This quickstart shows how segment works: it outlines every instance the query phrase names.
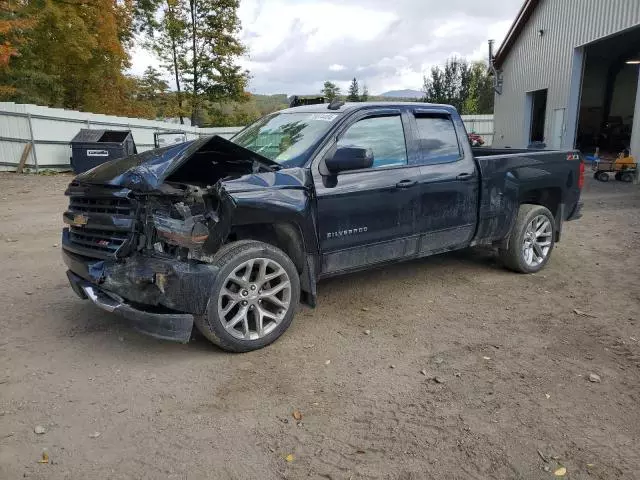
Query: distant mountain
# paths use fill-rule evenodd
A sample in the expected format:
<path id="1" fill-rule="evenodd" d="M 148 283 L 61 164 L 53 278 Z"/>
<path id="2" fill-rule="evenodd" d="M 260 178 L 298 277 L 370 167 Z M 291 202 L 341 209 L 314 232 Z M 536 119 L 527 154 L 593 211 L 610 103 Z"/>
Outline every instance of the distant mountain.
<path id="1" fill-rule="evenodd" d="M 410 98 L 414 99 L 423 98 L 424 94 L 422 91 L 407 89 L 403 90 L 396 90 L 384 92 L 379 96 L 390 98 Z"/>

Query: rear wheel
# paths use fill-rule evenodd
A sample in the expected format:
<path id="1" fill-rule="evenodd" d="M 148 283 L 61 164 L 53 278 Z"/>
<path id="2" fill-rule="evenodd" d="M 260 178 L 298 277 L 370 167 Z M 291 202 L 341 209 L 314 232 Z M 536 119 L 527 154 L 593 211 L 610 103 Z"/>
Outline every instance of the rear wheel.
<path id="1" fill-rule="evenodd" d="M 626 172 L 621 174 L 621 181 L 629 183 L 633 182 L 634 179 L 634 175 L 630 172 Z"/>
<path id="2" fill-rule="evenodd" d="M 522 204 L 520 208 L 509 241 L 509 245 L 507 249 L 501 251 L 501 258 L 508 268 L 517 272 L 526 273 L 534 273 L 542 269 L 549 260 L 554 244 L 555 239 L 554 218 L 550 211 L 544 206 L 528 204 Z"/>
<path id="3" fill-rule="evenodd" d="M 273 342 L 283 334 L 291 323 L 299 302 L 300 292 L 299 276 L 295 266 L 289 257 L 279 249 L 271 245 L 257 241 L 242 241 L 227 245 L 223 254 L 217 257 L 213 265 L 218 267 L 219 271 L 209 299 L 206 315 L 196 318 L 196 325 L 204 336 L 223 349 L 235 352 L 245 352 L 261 348 Z"/>

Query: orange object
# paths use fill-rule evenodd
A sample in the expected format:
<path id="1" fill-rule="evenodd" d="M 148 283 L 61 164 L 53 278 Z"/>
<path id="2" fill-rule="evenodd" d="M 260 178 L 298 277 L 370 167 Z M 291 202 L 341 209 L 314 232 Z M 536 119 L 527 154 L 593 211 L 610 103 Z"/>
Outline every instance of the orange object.
<path id="1" fill-rule="evenodd" d="M 630 155 L 625 156 L 625 152 L 621 152 L 618 156 L 614 162 L 613 167 L 614 171 L 618 171 L 625 170 L 631 168 L 636 168 L 636 163 L 634 157 Z"/>

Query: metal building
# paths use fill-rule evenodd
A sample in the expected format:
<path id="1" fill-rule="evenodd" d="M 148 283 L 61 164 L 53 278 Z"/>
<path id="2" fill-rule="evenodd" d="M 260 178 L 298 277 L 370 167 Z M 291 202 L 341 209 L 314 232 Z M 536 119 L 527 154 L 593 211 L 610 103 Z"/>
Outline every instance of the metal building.
<path id="1" fill-rule="evenodd" d="M 599 147 L 601 152 L 613 154 L 630 147 L 636 158 L 640 158 L 640 6 L 640 0 L 527 0 L 520 10 L 503 43 L 493 58 L 496 86 L 494 129 L 494 145 L 520 147 L 541 142 L 548 148 L 579 148 L 587 154 Z"/>

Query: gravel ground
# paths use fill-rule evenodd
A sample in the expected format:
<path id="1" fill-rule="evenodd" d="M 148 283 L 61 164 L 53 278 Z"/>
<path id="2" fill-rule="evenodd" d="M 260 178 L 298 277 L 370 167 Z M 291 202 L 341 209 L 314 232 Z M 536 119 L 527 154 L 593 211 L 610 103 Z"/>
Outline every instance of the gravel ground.
<path id="1" fill-rule="evenodd" d="M 480 252 L 444 255 L 326 281 L 319 285 L 319 308 L 301 310 L 286 335 L 267 349 L 243 355 L 225 354 L 200 337 L 184 346 L 137 335 L 125 322 L 78 299 L 68 287 L 59 251 L 61 216 L 67 202 L 62 193 L 71 177 L 0 174 L 0 259 L 0 306 L 0 478 L 71 479 L 488 479 L 549 479 L 563 466 L 571 479 L 640 478 L 640 310 L 639 277 L 640 190 L 631 184 L 588 182 L 585 191 L 585 216 L 579 221 L 566 224 L 564 236 L 545 271 L 527 276 L 506 272 L 491 256 Z M 44 448 L 48 450 L 49 464 L 38 464 Z M 297 409 L 303 416 L 298 423 L 291 414 Z M 600 381 L 590 382 L 589 374 L 598 374 Z"/>

